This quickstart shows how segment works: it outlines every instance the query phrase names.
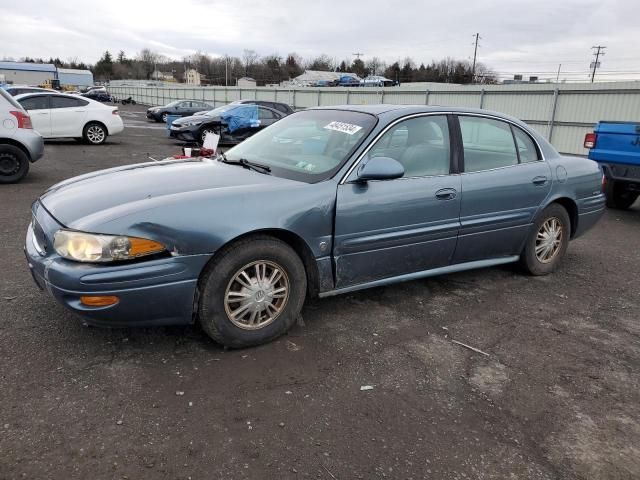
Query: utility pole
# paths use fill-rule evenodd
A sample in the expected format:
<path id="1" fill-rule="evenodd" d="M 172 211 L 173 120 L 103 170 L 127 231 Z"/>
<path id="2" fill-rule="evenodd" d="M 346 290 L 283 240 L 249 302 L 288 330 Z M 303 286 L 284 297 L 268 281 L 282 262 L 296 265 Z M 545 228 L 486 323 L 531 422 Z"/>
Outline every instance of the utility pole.
<path id="1" fill-rule="evenodd" d="M 592 49 L 596 50 L 596 52 L 592 54 L 595 56 L 595 60 L 596 61 L 592 62 L 592 67 L 591 84 L 592 82 L 593 84 L 596 71 L 596 69 L 600 67 L 599 60 L 600 55 L 605 55 L 604 49 L 608 48 L 607 47 L 598 45 L 599 46 L 593 46 Z"/>
<path id="2" fill-rule="evenodd" d="M 475 43 L 473 60 L 472 69 L 472 83 L 476 82 L 475 81 L 475 75 L 476 63 L 477 55 L 478 43 L 481 38 L 478 32 L 474 35 L 475 39 Z"/>
<path id="3" fill-rule="evenodd" d="M 227 54 L 226 53 L 224 57 L 225 59 L 225 86 L 228 86 L 228 62 L 229 58 Z"/>
<path id="4" fill-rule="evenodd" d="M 559 64 L 558 70 L 557 72 L 556 83 L 559 83 L 559 79 L 561 67 L 562 64 Z"/>
<path id="5" fill-rule="evenodd" d="M 356 57 L 356 59 L 360 60 L 360 57 L 364 55 L 364 53 L 356 52 L 357 53 L 352 53 L 352 55 Z"/>

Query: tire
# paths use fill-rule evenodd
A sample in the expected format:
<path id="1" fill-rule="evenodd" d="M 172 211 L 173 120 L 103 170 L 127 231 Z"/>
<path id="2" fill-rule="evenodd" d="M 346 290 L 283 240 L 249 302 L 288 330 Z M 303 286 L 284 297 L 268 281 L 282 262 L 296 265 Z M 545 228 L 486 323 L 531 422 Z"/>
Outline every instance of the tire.
<path id="1" fill-rule="evenodd" d="M 230 348 L 242 348 L 266 343 L 282 335 L 293 326 L 302 308 L 305 298 L 307 286 L 306 273 L 302 262 L 294 250 L 284 242 L 269 236 L 255 236 L 238 242 L 223 250 L 205 270 L 200 278 L 199 321 L 206 333 L 215 341 Z M 258 286 L 258 271 L 267 285 Z M 269 285 L 269 279 L 275 280 Z M 235 321 L 231 315 L 235 313 Z M 248 273 L 243 277 L 242 272 Z M 274 291 L 277 296 L 272 297 Z"/>
<path id="2" fill-rule="evenodd" d="M 626 189 L 624 184 L 610 179 L 607 179 L 605 190 L 606 202 L 607 207 L 611 208 L 624 210 L 629 208 L 634 204 L 638 197 L 638 193 L 627 190 Z"/>
<path id="3" fill-rule="evenodd" d="M 162 112 L 161 119 L 162 123 L 167 123 L 168 115 L 165 111 L 163 114 Z"/>
<path id="4" fill-rule="evenodd" d="M 105 126 L 99 123 L 95 122 L 91 122 L 86 125 L 83 131 L 83 138 L 86 143 L 93 145 L 99 145 L 105 142 L 108 135 L 108 132 Z"/>
<path id="5" fill-rule="evenodd" d="M 13 145 L 4 144 L 0 144 L 0 184 L 6 184 L 19 182 L 21 180 L 26 176 L 29 170 L 29 159 L 26 153 L 19 148 Z"/>
<path id="6" fill-rule="evenodd" d="M 565 254 L 567 249 L 571 233 L 570 219 L 566 209 L 557 203 L 554 203 L 545 208 L 534 223 L 520 258 L 521 264 L 529 274 L 537 276 L 550 274 L 557 268 Z M 550 231 L 559 231 L 558 235 L 555 237 L 557 242 L 548 253 L 549 257 L 545 258 L 544 239 L 538 237 L 545 235 L 545 226 L 550 227 L 554 225 L 557 227 Z"/>

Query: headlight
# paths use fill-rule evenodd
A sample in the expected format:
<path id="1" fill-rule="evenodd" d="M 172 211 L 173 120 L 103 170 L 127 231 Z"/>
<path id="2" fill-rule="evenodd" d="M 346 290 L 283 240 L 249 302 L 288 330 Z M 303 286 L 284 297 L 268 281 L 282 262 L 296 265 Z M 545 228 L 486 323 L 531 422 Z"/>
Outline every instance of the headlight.
<path id="1" fill-rule="evenodd" d="M 195 126 L 199 125 L 203 123 L 202 121 L 190 121 L 192 122 L 187 122 L 177 125 L 179 127 L 186 127 Z"/>
<path id="2" fill-rule="evenodd" d="M 59 255 L 70 260 L 85 262 L 106 262 L 128 260 L 165 251 L 164 245 L 152 240 L 134 237 L 122 236 L 102 235 L 66 230 L 58 230 L 54 237 L 54 248 Z"/>

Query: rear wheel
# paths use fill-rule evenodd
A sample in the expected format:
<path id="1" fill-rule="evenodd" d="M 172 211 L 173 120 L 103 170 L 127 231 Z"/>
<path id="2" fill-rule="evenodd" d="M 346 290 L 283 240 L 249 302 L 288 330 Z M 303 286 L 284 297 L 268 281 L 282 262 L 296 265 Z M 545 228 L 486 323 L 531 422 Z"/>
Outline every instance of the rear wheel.
<path id="1" fill-rule="evenodd" d="M 520 259 L 522 265 L 531 275 L 545 275 L 553 272 L 557 267 L 565 255 L 571 233 L 571 229 L 569 216 L 565 208 L 558 204 L 551 204 L 542 213 L 534 224 L 527 239 L 525 247 Z"/>
<path id="2" fill-rule="evenodd" d="M 13 145 L 2 144 L 0 147 L 0 183 L 5 184 L 18 182 L 26 176 L 29 170 L 29 160 L 27 155 L 19 148 Z"/>
<path id="3" fill-rule="evenodd" d="M 101 124 L 93 122 L 86 125 L 83 132 L 83 139 L 88 143 L 93 145 L 97 145 L 101 144 L 105 142 L 108 134 L 106 127 Z"/>
<path id="4" fill-rule="evenodd" d="M 620 209 L 627 209 L 633 205 L 637 199 L 639 194 L 638 193 L 627 190 L 625 184 L 617 181 L 607 179 L 605 190 L 606 200 L 606 204 L 609 208 Z"/>
<path id="5" fill-rule="evenodd" d="M 266 236 L 256 236 L 236 243 L 226 250 L 207 268 L 200 281 L 201 295 L 199 303 L 199 320 L 204 330 L 217 342 L 232 348 L 241 348 L 265 343 L 283 334 L 292 327 L 302 308 L 306 293 L 306 274 L 302 262 L 294 250 L 282 241 Z"/>

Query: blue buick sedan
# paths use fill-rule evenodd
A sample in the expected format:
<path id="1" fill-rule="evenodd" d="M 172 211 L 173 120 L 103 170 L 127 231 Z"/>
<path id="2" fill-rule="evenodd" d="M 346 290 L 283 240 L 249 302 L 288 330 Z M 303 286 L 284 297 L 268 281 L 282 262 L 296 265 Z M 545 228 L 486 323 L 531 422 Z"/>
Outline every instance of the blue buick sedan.
<path id="1" fill-rule="evenodd" d="M 591 228 L 603 214 L 602 174 L 596 163 L 586 159 L 562 156 L 536 132 L 514 118 L 482 110 L 437 107 L 377 105 L 316 108 L 292 114 L 215 159 L 195 159 L 146 163 L 100 171 L 67 180 L 50 188 L 32 206 L 33 219 L 27 231 L 25 250 L 35 282 L 69 309 L 84 316 L 90 324 L 108 326 L 187 324 L 198 321 L 214 340 L 232 348 L 262 344 L 281 335 L 293 325 L 307 296 L 324 297 L 380 285 L 518 261 L 529 275 L 545 275 L 554 271 L 564 256 L 569 242 Z"/>

